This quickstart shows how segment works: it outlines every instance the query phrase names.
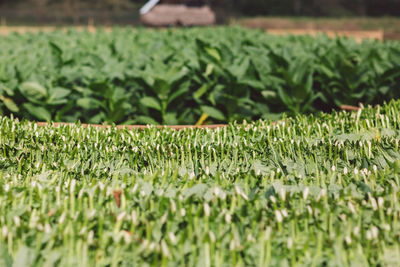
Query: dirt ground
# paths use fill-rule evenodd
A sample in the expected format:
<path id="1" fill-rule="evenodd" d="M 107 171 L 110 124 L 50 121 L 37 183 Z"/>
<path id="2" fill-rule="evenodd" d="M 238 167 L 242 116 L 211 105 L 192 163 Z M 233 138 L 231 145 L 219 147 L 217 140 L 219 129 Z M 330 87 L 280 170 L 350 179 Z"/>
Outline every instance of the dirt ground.
<path id="1" fill-rule="evenodd" d="M 321 34 L 325 34 L 332 38 L 336 36 L 344 36 L 348 37 L 353 38 L 357 41 L 360 42 L 365 39 L 375 39 L 380 41 L 384 41 L 384 31 L 344 31 L 324 30 L 302 29 L 270 29 L 265 31 L 269 32 L 267 33 L 278 35 L 284 35 L 288 34 L 295 35 L 311 35 L 313 36 Z"/>
<path id="2" fill-rule="evenodd" d="M 400 40 L 400 18 L 387 17 L 379 18 L 300 18 L 257 17 L 255 18 L 247 18 L 231 21 L 231 24 L 244 26 L 246 27 L 263 29 L 273 32 L 286 31 L 286 32 L 290 31 L 294 33 L 303 31 L 312 34 L 326 31 L 329 36 L 332 32 L 337 32 L 347 36 L 351 35 L 357 39 L 360 38 L 369 38 L 368 35 L 374 38 L 386 40 Z"/>
<path id="3" fill-rule="evenodd" d="M 42 26 L 38 27 L 20 26 L 0 26 L 0 34 L 3 35 L 7 35 L 14 32 L 16 33 L 37 32 L 48 32 L 58 30 L 63 30 L 65 31 L 69 28 L 61 27 L 54 27 L 50 26 L 46 27 L 46 26 L 42 27 Z M 100 29 L 108 32 L 112 30 L 112 28 L 110 27 L 95 27 L 91 26 L 87 27 L 81 26 L 73 27 L 73 28 L 79 31 L 84 31 L 86 30 L 90 32 L 94 32 L 98 29 Z"/>

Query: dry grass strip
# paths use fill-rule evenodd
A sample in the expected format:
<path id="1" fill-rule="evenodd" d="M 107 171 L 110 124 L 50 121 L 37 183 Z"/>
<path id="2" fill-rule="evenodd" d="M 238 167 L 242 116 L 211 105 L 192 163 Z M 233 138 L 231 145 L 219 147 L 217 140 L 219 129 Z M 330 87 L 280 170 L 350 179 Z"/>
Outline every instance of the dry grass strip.
<path id="1" fill-rule="evenodd" d="M 130 130 L 135 129 L 145 129 L 151 127 L 156 127 L 160 129 L 164 128 L 168 128 L 176 130 L 180 130 L 188 128 L 195 128 L 200 129 L 206 128 L 211 129 L 222 128 L 227 127 L 227 124 L 215 124 L 213 125 L 116 125 L 115 127 L 119 129 L 126 129 Z M 41 127 L 44 127 L 50 125 L 57 127 L 63 126 L 74 125 L 76 124 L 72 123 L 60 123 L 56 122 L 52 123 L 42 122 L 38 122 L 37 125 Z M 112 125 L 90 124 L 82 124 L 79 126 L 85 127 L 106 128 L 113 127 Z"/>

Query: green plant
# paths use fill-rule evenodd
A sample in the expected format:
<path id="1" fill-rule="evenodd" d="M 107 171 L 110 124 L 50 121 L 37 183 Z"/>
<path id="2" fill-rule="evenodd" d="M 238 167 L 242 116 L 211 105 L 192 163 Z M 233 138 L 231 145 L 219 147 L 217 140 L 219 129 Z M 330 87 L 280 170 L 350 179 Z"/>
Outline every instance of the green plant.
<path id="1" fill-rule="evenodd" d="M 274 123 L 263 121 L 239 124 L 235 123 L 215 130 L 203 129 L 186 129 L 180 131 L 150 127 L 143 130 L 85 127 L 75 125 L 38 127 L 35 123 L 2 117 L 0 123 L 0 266 L 120 266 L 129 265 L 152 266 L 209 266 L 324 265 L 352 265 L 394 266 L 399 260 L 399 179 L 400 101 L 393 101 L 377 108 L 366 107 L 354 113 L 340 112 L 285 118 Z"/>
<path id="2" fill-rule="evenodd" d="M 233 27 L 170 29 L 165 30 L 123 29 L 116 28 L 110 33 L 99 31 L 95 33 L 74 31 L 28 34 L 12 34 L 0 40 L 0 110 L 1 114 L 36 120 L 95 123 L 140 124 L 176 124 L 219 123 L 248 120 L 278 118 L 285 112 L 293 115 L 338 109 L 341 105 L 378 104 L 399 97 L 398 86 L 400 79 L 400 46 L 398 42 L 365 41 L 360 44 L 351 39 L 342 38 L 330 39 L 325 36 L 273 36 L 259 31 Z"/>

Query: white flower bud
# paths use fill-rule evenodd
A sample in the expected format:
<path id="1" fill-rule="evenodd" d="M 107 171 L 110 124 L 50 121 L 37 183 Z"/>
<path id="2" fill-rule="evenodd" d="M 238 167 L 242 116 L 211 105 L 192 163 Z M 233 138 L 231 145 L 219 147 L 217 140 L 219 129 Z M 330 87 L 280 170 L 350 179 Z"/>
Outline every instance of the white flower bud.
<path id="1" fill-rule="evenodd" d="M 7 226 L 4 225 L 2 228 L 2 234 L 4 238 L 6 238 L 8 234 L 8 230 Z"/>
<path id="2" fill-rule="evenodd" d="M 14 216 L 13 219 L 14 222 L 17 227 L 18 227 L 22 224 L 21 223 L 19 216 Z"/>
<path id="3" fill-rule="evenodd" d="M 51 228 L 50 224 L 48 223 L 46 223 L 44 227 L 44 229 L 45 233 L 50 234 L 52 229 Z"/>
<path id="4" fill-rule="evenodd" d="M 210 207 L 206 201 L 203 206 L 205 215 L 207 217 L 209 217 L 211 212 Z"/>
<path id="5" fill-rule="evenodd" d="M 181 216 L 184 217 L 186 214 L 186 212 L 184 208 L 183 207 L 180 211 Z"/>
<path id="6" fill-rule="evenodd" d="M 249 242 L 256 242 L 255 238 L 253 237 L 251 233 L 250 233 L 246 236 L 246 240 Z"/>
<path id="7" fill-rule="evenodd" d="M 161 243 L 161 249 L 164 256 L 168 258 L 170 257 L 170 253 L 166 242 L 164 241 L 166 240 L 162 240 Z"/>
<path id="8" fill-rule="evenodd" d="M 137 213 L 135 210 L 132 210 L 131 214 L 131 218 L 133 225 L 137 225 L 138 222 Z"/>
<path id="9" fill-rule="evenodd" d="M 39 231 L 43 231 L 44 229 L 43 225 L 39 223 L 37 226 L 37 228 Z"/>
<path id="10" fill-rule="evenodd" d="M 130 244 L 132 240 L 131 234 L 127 231 L 122 231 L 121 230 L 120 235 L 122 235 L 123 238 L 125 243 L 128 244 Z"/>
<path id="11" fill-rule="evenodd" d="M 90 210 L 89 210 L 87 214 L 88 218 L 91 219 L 96 215 L 96 210 L 94 209 Z"/>
<path id="12" fill-rule="evenodd" d="M 283 209 L 281 212 L 284 218 L 285 216 L 285 218 L 288 217 L 288 214 L 286 210 L 287 209 Z"/>
<path id="13" fill-rule="evenodd" d="M 91 231 L 89 231 L 87 239 L 89 244 L 93 244 L 94 238 L 94 233 L 91 229 Z"/>
<path id="14" fill-rule="evenodd" d="M 279 193 L 282 200 L 285 201 L 286 199 L 286 192 L 284 188 L 283 187 L 281 188 L 280 189 Z"/>
<path id="15" fill-rule="evenodd" d="M 386 223 L 382 226 L 384 230 L 389 231 L 391 230 L 391 228 L 389 224 Z"/>
<path id="16" fill-rule="evenodd" d="M 378 237 L 379 231 L 377 227 L 375 226 L 374 225 L 371 229 L 372 237 L 376 239 Z"/>
<path id="17" fill-rule="evenodd" d="M 118 221 L 119 221 L 123 220 L 126 215 L 126 212 L 124 211 L 118 215 L 116 219 Z"/>
<path id="18" fill-rule="evenodd" d="M 287 240 L 287 248 L 290 249 L 293 247 L 293 240 L 290 236 Z"/>
<path id="19" fill-rule="evenodd" d="M 275 216 L 278 223 L 280 223 L 284 220 L 283 219 L 281 212 L 279 210 L 275 210 Z"/>
<path id="20" fill-rule="evenodd" d="M 372 234 L 370 230 L 367 230 L 366 234 L 366 238 L 367 240 L 371 240 L 372 238 Z"/>
<path id="21" fill-rule="evenodd" d="M 225 222 L 229 224 L 231 223 L 231 217 L 230 213 L 227 212 L 225 215 Z"/>
<path id="22" fill-rule="evenodd" d="M 376 211 L 378 208 L 377 202 L 376 202 L 375 198 L 374 198 L 370 196 L 370 199 L 371 205 L 374 211 Z"/>
<path id="23" fill-rule="evenodd" d="M 79 233 L 79 235 L 84 235 L 87 231 L 87 229 L 84 225 L 84 228 L 83 226 Z"/>
<path id="24" fill-rule="evenodd" d="M 358 226 L 356 226 L 353 231 L 354 235 L 357 236 L 359 235 L 360 229 Z"/>
<path id="25" fill-rule="evenodd" d="M 389 207 L 386 211 L 386 213 L 387 215 L 391 215 L 392 213 L 392 209 Z"/>
<path id="26" fill-rule="evenodd" d="M 175 244 L 173 245 L 177 244 L 177 239 L 174 233 L 173 232 L 169 232 L 168 235 L 169 238 L 172 244 Z"/>
<path id="27" fill-rule="evenodd" d="M 382 208 L 384 204 L 384 199 L 381 197 L 379 197 L 378 200 L 378 204 L 379 208 Z"/>
<path id="28" fill-rule="evenodd" d="M 348 172 L 348 171 L 347 167 L 344 167 L 343 172 L 345 176 Z"/>
<path id="29" fill-rule="evenodd" d="M 74 179 L 73 178 L 70 184 L 70 193 L 74 193 L 76 185 L 76 180 Z"/>
<path id="30" fill-rule="evenodd" d="M 60 223 L 58 224 L 62 224 L 64 221 L 66 217 L 66 213 L 64 212 L 63 212 L 60 217 L 58 222 Z"/>
<path id="31" fill-rule="evenodd" d="M 172 199 L 170 199 L 170 204 L 172 213 L 175 213 L 177 209 L 175 201 Z"/>
<path id="32" fill-rule="evenodd" d="M 235 186 L 235 190 L 238 195 L 240 195 L 243 199 L 248 200 L 248 199 L 247 195 L 243 192 L 242 191 L 240 187 L 236 185 Z"/>
<path id="33" fill-rule="evenodd" d="M 349 201 L 348 204 L 348 206 L 350 210 L 352 213 L 356 213 L 356 211 L 354 205 L 353 206 L 352 202 Z"/>
<path id="34" fill-rule="evenodd" d="M 324 187 L 323 190 L 322 188 L 318 195 L 316 199 L 318 201 L 323 197 L 325 197 L 327 193 L 327 191 Z"/>
<path id="35" fill-rule="evenodd" d="M 131 190 L 132 194 L 134 194 L 138 188 L 139 187 L 138 183 L 135 183 L 135 184 Z"/>
<path id="36" fill-rule="evenodd" d="M 307 200 L 309 193 L 309 187 L 306 187 L 303 192 L 303 199 L 306 200 Z"/>
<path id="37" fill-rule="evenodd" d="M 211 231 L 209 231 L 209 235 L 210 241 L 214 243 L 216 240 L 216 238 L 213 232 Z"/>
<path id="38" fill-rule="evenodd" d="M 311 207 L 312 206 L 307 205 L 307 208 L 309 215 L 312 215 L 313 211 Z"/>
<path id="39" fill-rule="evenodd" d="M 214 190 L 215 197 L 216 195 L 218 197 L 220 195 L 221 191 L 219 188 L 220 187 L 215 187 Z"/>
<path id="40" fill-rule="evenodd" d="M 233 239 L 230 241 L 229 248 L 231 251 L 234 251 L 236 246 L 235 247 L 235 242 Z"/>
<path id="41" fill-rule="evenodd" d="M 270 237 L 272 230 L 270 226 L 269 225 L 266 229 L 265 234 L 265 238 L 267 241 Z"/>

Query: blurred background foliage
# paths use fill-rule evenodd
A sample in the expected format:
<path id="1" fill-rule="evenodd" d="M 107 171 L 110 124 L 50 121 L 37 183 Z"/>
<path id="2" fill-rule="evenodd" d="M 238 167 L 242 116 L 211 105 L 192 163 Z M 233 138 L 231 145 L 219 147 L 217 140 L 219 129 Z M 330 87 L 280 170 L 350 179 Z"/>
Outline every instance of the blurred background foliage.
<path id="1" fill-rule="evenodd" d="M 53 23 L 66 24 L 72 23 L 76 24 L 87 23 L 90 18 L 97 24 L 133 24 L 139 22 L 138 9 L 147 1 L 143 0 L 0 0 L 0 16 L 3 22 L 18 24 L 30 23 L 43 24 Z M 354 0 L 350 1 L 346 0 L 209 0 L 207 1 L 217 13 L 220 22 L 226 22 L 229 18 L 247 16 L 302 16 L 325 17 L 352 16 L 400 16 L 400 0 Z"/>

